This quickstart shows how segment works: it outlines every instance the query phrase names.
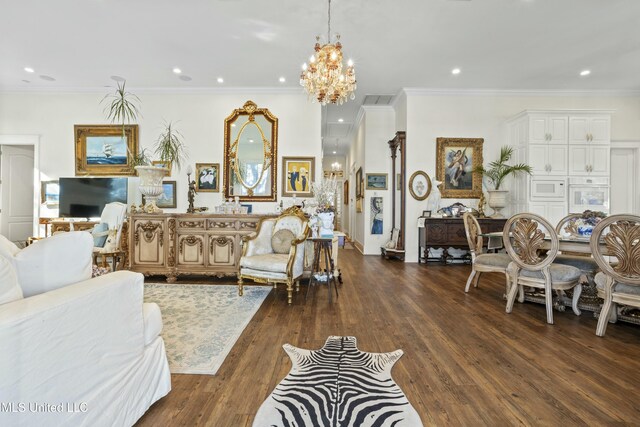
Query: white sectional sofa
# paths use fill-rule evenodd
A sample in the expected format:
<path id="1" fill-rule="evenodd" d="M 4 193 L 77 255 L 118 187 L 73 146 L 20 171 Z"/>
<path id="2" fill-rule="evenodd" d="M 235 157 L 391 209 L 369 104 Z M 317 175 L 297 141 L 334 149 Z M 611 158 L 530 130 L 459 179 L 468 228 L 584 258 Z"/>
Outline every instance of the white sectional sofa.
<path id="1" fill-rule="evenodd" d="M 89 232 L 74 232 L 54 236 L 20 250 L 0 235 L 0 426 L 129 426 L 134 424 L 152 404 L 171 390 L 170 375 L 163 341 L 159 334 L 163 328 L 161 314 L 157 304 L 143 304 L 143 275 L 124 270 L 91 279 L 91 251 L 94 243 Z"/>

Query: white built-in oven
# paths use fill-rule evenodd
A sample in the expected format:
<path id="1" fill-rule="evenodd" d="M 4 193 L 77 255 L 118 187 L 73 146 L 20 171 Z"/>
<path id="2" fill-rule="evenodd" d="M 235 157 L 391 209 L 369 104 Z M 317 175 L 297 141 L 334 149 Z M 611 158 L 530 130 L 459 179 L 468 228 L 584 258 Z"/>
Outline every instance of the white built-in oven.
<path id="1" fill-rule="evenodd" d="M 569 212 L 574 213 L 582 212 L 586 210 L 601 211 L 605 213 L 609 213 L 610 205 L 610 191 L 609 178 L 603 177 L 569 177 Z"/>
<path id="2" fill-rule="evenodd" d="M 566 200 L 566 179 L 562 178 L 557 178 L 548 177 L 544 178 L 531 178 L 530 198 L 533 200 L 546 201 L 562 201 Z"/>

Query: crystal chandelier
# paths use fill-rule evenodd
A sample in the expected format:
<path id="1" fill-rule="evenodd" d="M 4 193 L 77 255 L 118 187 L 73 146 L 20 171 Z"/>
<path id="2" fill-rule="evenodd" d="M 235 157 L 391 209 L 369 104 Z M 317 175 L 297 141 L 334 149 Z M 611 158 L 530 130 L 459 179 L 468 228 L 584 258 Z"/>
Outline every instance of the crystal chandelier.
<path id="1" fill-rule="evenodd" d="M 310 97 L 314 97 L 323 105 L 330 103 L 341 105 L 349 99 L 355 99 L 356 82 L 354 65 L 352 59 L 347 62 L 346 72 L 343 74 L 343 57 L 340 36 L 336 34 L 336 44 L 331 44 L 331 16 L 330 9 L 332 0 L 328 0 L 328 29 L 327 44 L 320 46 L 320 36 L 316 36 L 315 54 L 310 57 L 309 64 L 305 63 L 300 78 L 300 82 Z"/>
<path id="2" fill-rule="evenodd" d="M 332 171 L 339 171 L 343 168 L 342 167 L 340 163 L 336 161 L 337 162 L 332 163 L 331 165 Z"/>

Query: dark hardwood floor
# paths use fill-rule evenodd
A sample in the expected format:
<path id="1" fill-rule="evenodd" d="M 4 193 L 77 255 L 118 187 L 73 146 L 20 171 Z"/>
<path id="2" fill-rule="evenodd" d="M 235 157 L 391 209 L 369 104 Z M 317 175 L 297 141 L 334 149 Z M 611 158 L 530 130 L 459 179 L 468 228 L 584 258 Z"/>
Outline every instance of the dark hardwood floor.
<path id="1" fill-rule="evenodd" d="M 286 305 L 286 291 L 272 292 L 252 320 L 215 376 L 191 375 L 172 375 L 172 392 L 154 405 L 136 425 L 143 426 L 203 425 L 221 427 L 251 426 L 256 411 L 275 386 L 289 371 L 291 364 L 281 346 L 286 343 L 309 349 L 320 348 L 329 335 L 356 335 L 361 351 L 386 352 L 401 348 L 405 354 L 395 365 L 392 374 L 422 418 L 424 425 L 531 425 L 535 426 L 604 425 L 640 425 L 640 327 L 622 323 L 609 325 L 605 338 L 595 336 L 596 321 L 590 311 L 576 317 L 571 310 L 554 313 L 555 325 L 545 324 L 545 306 L 530 303 L 516 304 L 511 314 L 505 314 L 503 275 L 484 273 L 478 287 L 465 294 L 463 290 L 470 266 L 417 265 L 385 260 L 376 256 L 362 256 L 355 250 L 340 250 L 340 264 L 344 279 L 338 301 L 329 306 L 326 287 L 315 287 L 305 302 L 305 284 L 291 306 Z"/>

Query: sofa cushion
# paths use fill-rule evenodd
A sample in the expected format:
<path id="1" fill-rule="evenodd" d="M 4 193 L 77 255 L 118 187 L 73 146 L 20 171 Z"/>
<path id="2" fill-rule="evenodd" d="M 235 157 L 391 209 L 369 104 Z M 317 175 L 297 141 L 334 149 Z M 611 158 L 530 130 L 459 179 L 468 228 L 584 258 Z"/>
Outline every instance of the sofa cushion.
<path id="1" fill-rule="evenodd" d="M 634 295 L 640 295 L 640 286 L 636 285 L 637 286 L 622 283 L 618 282 L 615 282 L 614 287 L 614 292 L 627 294 Z M 597 289 L 603 290 L 606 282 L 607 277 L 605 273 L 600 272 L 595 275 L 595 281 Z"/>
<path id="2" fill-rule="evenodd" d="M 0 234 L 0 255 L 11 258 L 17 254 L 21 249 L 7 238 Z"/>
<path id="3" fill-rule="evenodd" d="M 550 269 L 551 277 L 552 281 L 562 282 L 577 281 L 580 277 L 582 273 L 578 268 L 566 265 L 557 264 L 553 263 L 555 264 L 551 264 Z M 541 270 L 526 270 L 524 269 L 519 272 L 521 276 L 541 279 L 545 278 L 544 277 Z"/>
<path id="4" fill-rule="evenodd" d="M 145 345 L 149 345 L 155 338 L 159 336 L 163 328 L 161 312 L 159 306 L 155 303 L 143 303 L 144 336 Z"/>
<path id="5" fill-rule="evenodd" d="M 98 247 L 101 248 L 105 245 L 109 232 L 108 224 L 101 222 L 102 223 L 95 224 L 92 230 L 92 234 L 94 241 L 94 247 Z"/>
<path id="6" fill-rule="evenodd" d="M 77 231 L 58 234 L 35 242 L 15 255 L 13 261 L 19 283 L 25 297 L 31 296 L 89 279 L 92 273 L 92 259 L 93 239 L 90 233 L 83 231 Z"/>
<path id="7" fill-rule="evenodd" d="M 18 283 L 17 276 L 12 265 L 4 256 L 0 256 L 0 305 L 22 299 L 23 295 L 22 291 Z"/>
<path id="8" fill-rule="evenodd" d="M 241 258 L 241 267 L 247 268 L 260 271 L 265 271 L 277 273 L 286 273 L 287 264 L 289 258 L 288 254 L 277 254 L 274 253 L 270 254 L 256 255 L 254 256 Z"/>
<path id="9" fill-rule="evenodd" d="M 271 243 L 272 247 L 274 253 L 281 254 L 288 254 L 291 248 L 291 244 L 295 237 L 294 233 L 287 229 L 280 229 L 274 233 L 271 239 Z"/>

